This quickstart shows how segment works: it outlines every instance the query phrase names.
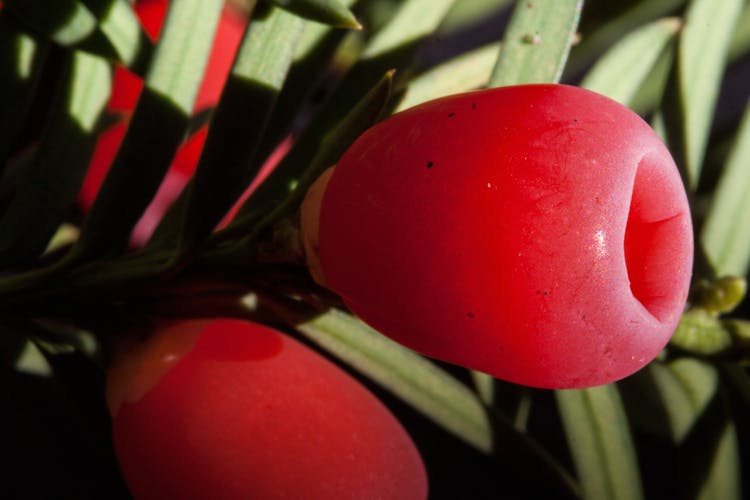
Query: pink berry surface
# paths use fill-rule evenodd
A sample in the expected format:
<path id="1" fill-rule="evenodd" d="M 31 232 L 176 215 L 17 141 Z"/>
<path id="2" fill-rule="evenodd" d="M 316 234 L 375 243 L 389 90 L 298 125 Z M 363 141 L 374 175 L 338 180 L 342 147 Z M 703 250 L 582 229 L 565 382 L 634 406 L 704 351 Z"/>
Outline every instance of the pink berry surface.
<path id="1" fill-rule="evenodd" d="M 215 498 L 224 500 L 257 498 L 356 499 L 364 498 L 419 499 L 427 498 L 427 475 L 417 449 L 400 423 L 369 391 L 329 361 L 290 337 L 258 324 L 233 319 L 185 320 L 158 326 L 146 342 L 129 350 L 114 363 L 108 373 L 107 396 L 113 419 L 113 443 L 125 479 L 135 499 Z"/>
<path id="2" fill-rule="evenodd" d="M 317 256 L 325 284 L 341 296 L 351 310 L 387 336 L 428 356 L 475 369 L 511 382 L 543 388 L 579 388 L 612 382 L 635 372 L 654 358 L 669 340 L 684 309 L 692 270 L 693 240 L 690 211 L 680 175 L 668 150 L 652 129 L 635 113 L 605 96 L 571 86 L 542 84 L 497 88 L 441 98 L 401 112 L 371 128 L 356 141 L 335 166 L 320 203 Z"/>

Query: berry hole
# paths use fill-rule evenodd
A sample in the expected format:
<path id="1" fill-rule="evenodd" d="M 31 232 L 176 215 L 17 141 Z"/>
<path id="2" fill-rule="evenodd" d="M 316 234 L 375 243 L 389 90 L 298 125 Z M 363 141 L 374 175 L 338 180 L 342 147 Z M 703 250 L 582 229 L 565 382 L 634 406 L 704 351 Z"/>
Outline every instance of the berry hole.
<path id="1" fill-rule="evenodd" d="M 686 269 L 690 270 L 692 261 L 692 234 L 686 227 L 689 222 L 689 215 L 682 210 L 676 200 L 682 199 L 681 185 L 670 181 L 654 157 L 647 156 L 640 163 L 636 174 L 624 240 L 625 263 L 632 294 L 657 320 L 664 322 L 674 309 L 675 304 L 682 300 L 682 277 Z"/>

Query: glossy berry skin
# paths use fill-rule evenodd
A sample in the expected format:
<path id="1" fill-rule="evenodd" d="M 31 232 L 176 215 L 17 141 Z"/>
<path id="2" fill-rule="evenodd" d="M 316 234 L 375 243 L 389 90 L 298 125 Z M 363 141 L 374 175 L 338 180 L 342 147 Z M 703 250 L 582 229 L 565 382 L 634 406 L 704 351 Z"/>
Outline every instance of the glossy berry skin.
<path id="1" fill-rule="evenodd" d="M 667 149 L 644 121 L 622 105 L 590 91 L 563 85 L 529 85 L 486 90 L 438 99 L 399 113 L 370 129 L 341 157 L 324 191 L 316 224 L 308 225 L 306 238 L 319 246 L 311 261 L 326 285 L 339 294 L 356 314 L 389 337 L 428 356 L 476 369 L 511 382 L 545 388 L 577 388 L 608 383 L 631 374 L 654 358 L 670 338 L 685 304 L 692 269 L 693 239 L 689 208 L 679 174 Z"/>
<path id="2" fill-rule="evenodd" d="M 148 342 L 125 355 L 109 370 L 107 394 L 113 419 L 113 444 L 124 477 L 135 499 L 268 499 L 272 498 L 339 499 L 379 498 L 398 499 L 423 499 L 427 497 L 426 473 L 418 452 L 400 424 L 370 392 L 330 362 L 293 339 L 261 325 L 233 319 L 183 321 L 160 326 Z"/>

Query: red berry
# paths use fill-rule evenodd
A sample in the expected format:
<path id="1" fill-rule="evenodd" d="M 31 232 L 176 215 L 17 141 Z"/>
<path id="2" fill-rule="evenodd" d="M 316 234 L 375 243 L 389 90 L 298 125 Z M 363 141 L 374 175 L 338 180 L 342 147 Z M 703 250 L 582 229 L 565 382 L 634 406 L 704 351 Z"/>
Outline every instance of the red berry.
<path id="1" fill-rule="evenodd" d="M 480 91 L 438 99 L 398 114 L 365 132 L 340 159 L 327 185 L 317 184 L 318 208 L 313 195 L 306 201 L 303 218 L 312 269 L 360 317 L 393 339 L 427 355 L 482 371 L 509 381 L 546 388 L 573 388 L 609 383 L 635 372 L 655 357 L 671 336 L 685 304 L 692 269 L 693 241 L 689 208 L 680 176 L 667 149 L 647 124 L 624 106 L 590 91 L 563 85 L 527 85 Z"/>
<path id="2" fill-rule="evenodd" d="M 127 354 L 109 370 L 107 394 L 113 416 L 113 441 L 123 475 L 136 499 L 216 498 L 221 500 L 259 498 L 354 499 L 365 498 L 418 499 L 427 497 L 426 475 L 420 456 L 404 429 L 374 396 L 333 364 L 296 341 L 264 326 L 239 320 L 221 319 L 201 321 L 183 321 L 161 326 L 145 344 Z"/>

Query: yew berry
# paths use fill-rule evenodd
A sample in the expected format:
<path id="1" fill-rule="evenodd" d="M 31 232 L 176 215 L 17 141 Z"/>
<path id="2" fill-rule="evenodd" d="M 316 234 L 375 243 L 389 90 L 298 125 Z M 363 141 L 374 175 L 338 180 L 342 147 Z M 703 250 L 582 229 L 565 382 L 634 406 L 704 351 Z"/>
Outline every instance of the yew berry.
<path id="1" fill-rule="evenodd" d="M 356 499 L 363 498 L 416 499 L 427 498 L 427 477 L 418 452 L 400 424 L 372 394 L 327 360 L 291 338 L 257 324 L 231 319 L 181 321 L 160 326 L 147 342 L 131 350 L 114 363 L 108 373 L 107 396 L 113 420 L 113 442 L 122 473 L 135 499 L 215 498 L 224 500 L 257 498 Z"/>
<path id="2" fill-rule="evenodd" d="M 303 206 L 303 229 L 312 274 L 342 297 L 351 310 L 387 336 L 426 355 L 482 371 L 515 383 L 548 388 L 575 388 L 609 383 L 633 373 L 654 358 L 668 341 L 684 308 L 692 269 L 693 241 L 689 208 L 679 173 L 666 147 L 643 120 L 622 105 L 590 91 L 563 85 L 526 85 L 485 90 L 437 99 L 395 115 L 365 132 L 330 171 L 313 186 Z"/>

